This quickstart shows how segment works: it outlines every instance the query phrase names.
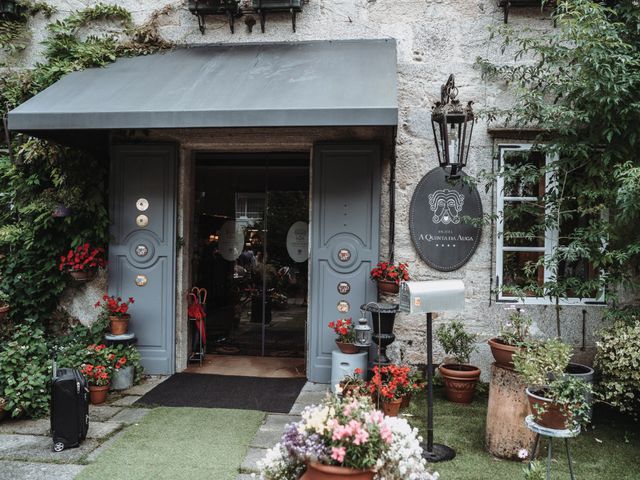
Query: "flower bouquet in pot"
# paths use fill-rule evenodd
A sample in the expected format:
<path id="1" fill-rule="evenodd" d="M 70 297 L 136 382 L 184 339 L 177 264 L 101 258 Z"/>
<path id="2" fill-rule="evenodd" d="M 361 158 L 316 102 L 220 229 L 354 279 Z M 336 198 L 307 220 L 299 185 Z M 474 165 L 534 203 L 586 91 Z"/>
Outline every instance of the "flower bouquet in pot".
<path id="1" fill-rule="evenodd" d="M 344 376 L 340 381 L 336 390 L 336 393 L 344 397 L 351 396 L 356 396 L 367 395 L 368 391 L 366 382 L 362 377 L 363 371 L 359 368 L 355 368 L 353 374 Z"/>
<path id="2" fill-rule="evenodd" d="M 581 425 L 586 425 L 590 420 L 590 406 L 586 399 L 591 392 L 591 385 L 572 375 L 564 374 L 572 353 L 572 347 L 555 338 L 544 341 L 531 342 L 524 348 L 517 351 L 513 357 L 515 370 L 527 385 L 526 392 L 532 414 L 539 425 L 553 429 L 571 429 Z"/>
<path id="3" fill-rule="evenodd" d="M 439 366 L 439 371 L 445 382 L 445 393 L 449 401 L 457 403 L 468 404 L 472 402 L 477 382 L 479 381 L 481 371 L 478 367 L 468 364 L 471 353 L 475 350 L 476 335 L 468 333 L 461 322 L 454 321 L 447 324 L 441 324 L 436 331 L 437 338 L 447 355 L 451 355 L 455 361 L 454 363 L 445 363 Z"/>
<path id="4" fill-rule="evenodd" d="M 498 337 L 488 340 L 491 351 L 497 365 L 506 368 L 513 369 L 513 363 L 512 356 L 518 349 L 524 346 L 529 336 L 529 330 L 532 323 L 532 319 L 523 308 L 512 305 L 504 309 L 507 314 L 507 318 L 500 326 L 500 333 Z"/>
<path id="5" fill-rule="evenodd" d="M 59 271 L 64 272 L 68 272 L 73 279 L 78 282 L 86 282 L 92 279 L 99 268 L 105 268 L 107 263 L 104 257 L 105 251 L 103 248 L 95 247 L 91 247 L 89 243 L 85 243 L 71 250 L 64 256 L 60 257 Z"/>
<path id="6" fill-rule="evenodd" d="M 379 262 L 374 269 L 371 270 L 369 277 L 377 283 L 379 293 L 396 294 L 399 292 L 399 286 L 402 281 L 408 281 L 410 277 L 408 269 L 408 263 L 402 263 L 396 264 L 392 262 Z"/>
<path id="7" fill-rule="evenodd" d="M 337 337 L 335 341 L 341 352 L 347 354 L 353 354 L 359 352 L 358 348 L 355 344 L 356 339 L 355 328 L 353 324 L 352 318 L 346 318 L 331 322 L 327 325 L 336 333 Z"/>
<path id="8" fill-rule="evenodd" d="M 392 365 L 377 365 L 373 367 L 373 375 L 369 383 L 369 391 L 372 396 L 380 405 L 385 414 L 391 416 L 397 416 L 402 403 L 403 398 L 406 394 L 410 384 L 409 377 L 411 369 L 407 366 L 391 364 Z"/>
<path id="9" fill-rule="evenodd" d="M 119 297 L 104 295 L 101 301 L 96 302 L 95 308 L 102 308 L 102 315 L 108 316 L 111 333 L 114 335 L 122 335 L 127 333 L 130 318 L 129 307 L 135 301 L 133 297 L 129 297 L 127 301 L 123 301 L 121 297 Z"/>
<path id="10" fill-rule="evenodd" d="M 267 452 L 266 458 L 258 462 L 261 480 L 334 480 L 342 478 L 353 480 L 403 480 L 407 479 L 426 480 L 437 480 L 437 474 L 431 475 L 426 468 L 416 429 L 412 429 L 404 419 L 385 417 L 382 412 L 374 410 L 368 397 L 346 397 L 328 396 L 321 404 L 308 407 L 302 412 L 300 421 L 288 425 L 279 443 Z"/>
<path id="11" fill-rule="evenodd" d="M 114 356 L 104 344 L 97 345 L 93 344 L 87 347 L 86 358 L 80 369 L 81 372 L 85 377 L 89 386 L 90 399 L 92 404 L 97 405 L 104 403 L 109 389 L 113 367 Z"/>

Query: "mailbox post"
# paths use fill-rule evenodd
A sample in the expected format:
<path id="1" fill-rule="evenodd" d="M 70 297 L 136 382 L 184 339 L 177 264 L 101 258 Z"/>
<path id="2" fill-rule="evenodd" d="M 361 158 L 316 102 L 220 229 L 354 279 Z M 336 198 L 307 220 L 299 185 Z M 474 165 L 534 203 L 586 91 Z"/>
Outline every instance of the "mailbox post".
<path id="1" fill-rule="evenodd" d="M 407 282 L 401 283 L 400 296 L 400 310 L 409 314 L 426 313 L 427 327 L 427 385 L 428 391 L 427 430 L 427 442 L 423 446 L 425 459 L 430 462 L 448 461 L 454 458 L 456 454 L 452 448 L 441 444 L 434 444 L 433 437 L 433 386 L 432 333 L 432 316 L 433 312 L 454 311 L 462 311 L 464 307 L 464 283 L 460 280 L 436 280 L 438 281 Z"/>

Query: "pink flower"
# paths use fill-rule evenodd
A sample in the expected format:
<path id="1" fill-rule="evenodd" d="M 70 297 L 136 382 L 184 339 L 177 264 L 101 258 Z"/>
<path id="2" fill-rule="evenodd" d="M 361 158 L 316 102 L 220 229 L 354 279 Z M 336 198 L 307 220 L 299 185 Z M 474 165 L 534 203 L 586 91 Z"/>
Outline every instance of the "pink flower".
<path id="1" fill-rule="evenodd" d="M 384 424 L 382 424 L 380 428 L 380 433 L 381 437 L 387 444 L 391 444 L 392 442 L 392 432 L 388 425 Z"/>
<path id="2" fill-rule="evenodd" d="M 340 463 L 343 463 L 345 454 L 346 454 L 346 448 L 344 447 L 332 447 L 332 449 L 331 458 L 335 460 Z"/>
<path id="3" fill-rule="evenodd" d="M 367 442 L 369 437 L 369 433 L 365 430 L 359 430 L 355 435 L 353 443 L 356 445 L 360 445 L 363 444 Z"/>

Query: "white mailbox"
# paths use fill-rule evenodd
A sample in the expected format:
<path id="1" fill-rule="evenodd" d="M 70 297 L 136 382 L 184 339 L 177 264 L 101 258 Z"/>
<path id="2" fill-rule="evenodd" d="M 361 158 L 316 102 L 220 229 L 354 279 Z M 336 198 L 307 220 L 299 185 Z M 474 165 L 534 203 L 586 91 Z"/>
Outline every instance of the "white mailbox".
<path id="1" fill-rule="evenodd" d="M 401 284 L 399 296 L 400 310 L 411 314 L 428 313 L 450 311 L 462 311 L 464 308 L 464 284 L 462 280 L 437 280 L 433 281 L 409 281 Z"/>

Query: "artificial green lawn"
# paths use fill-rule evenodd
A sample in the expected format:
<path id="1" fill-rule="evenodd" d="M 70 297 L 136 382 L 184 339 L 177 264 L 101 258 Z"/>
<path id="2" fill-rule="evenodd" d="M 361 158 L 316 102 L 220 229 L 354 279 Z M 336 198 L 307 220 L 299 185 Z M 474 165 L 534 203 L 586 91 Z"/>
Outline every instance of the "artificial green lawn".
<path id="1" fill-rule="evenodd" d="M 77 479 L 135 480 L 140 479 L 236 480 L 238 469 L 246 454 L 248 445 L 265 417 L 263 412 L 243 410 L 196 408 L 163 408 L 152 409 L 137 425 L 130 426 L 114 444 L 81 472 Z"/>
<path id="2" fill-rule="evenodd" d="M 518 480 L 523 478 L 521 463 L 494 458 L 484 450 L 484 441 L 487 401 L 487 395 L 478 396 L 472 404 L 468 406 L 451 403 L 445 400 L 441 389 L 436 389 L 436 398 L 434 428 L 436 443 L 443 443 L 455 449 L 458 454 L 453 461 L 434 464 L 433 470 L 440 473 L 442 480 L 475 480 L 498 479 Z M 576 480 L 601 480 L 605 479 L 628 480 L 640 480 L 640 425 L 603 409 L 596 409 L 593 427 L 581 433 L 579 437 L 570 441 Z M 569 474 L 563 442 L 555 439 L 553 451 L 555 460 L 552 466 L 552 479 L 569 479 Z M 426 399 L 424 394 L 420 399 L 414 400 L 407 413 L 414 415 L 407 420 L 418 428 L 426 439 Z M 546 440 L 540 441 L 546 456 Z"/>

